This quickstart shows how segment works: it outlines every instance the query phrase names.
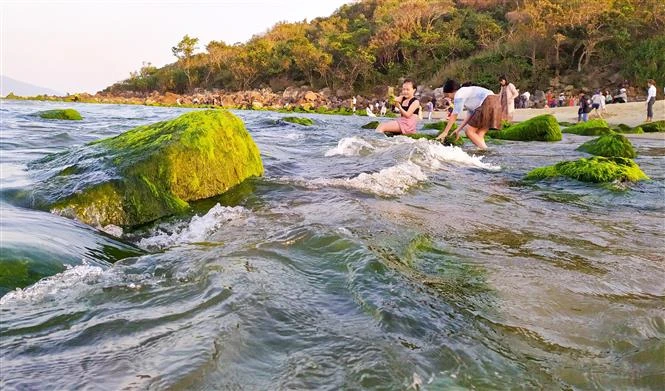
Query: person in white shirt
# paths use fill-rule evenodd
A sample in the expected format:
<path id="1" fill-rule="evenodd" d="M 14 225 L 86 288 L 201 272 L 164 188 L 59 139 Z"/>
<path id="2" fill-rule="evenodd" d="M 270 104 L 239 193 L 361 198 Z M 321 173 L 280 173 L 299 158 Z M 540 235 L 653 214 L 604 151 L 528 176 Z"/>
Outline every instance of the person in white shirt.
<path id="1" fill-rule="evenodd" d="M 495 129 L 500 129 L 502 112 L 501 103 L 499 95 L 495 95 L 491 90 L 476 86 L 460 87 L 458 83 L 454 80 L 448 79 L 443 86 L 443 91 L 445 96 L 453 99 L 454 109 L 449 117 L 447 125 L 443 132 L 436 138 L 443 142 L 450 131 L 458 116 L 463 110 L 467 110 L 469 114 L 459 127 L 455 132 L 457 139 L 462 129 L 466 127 L 465 133 L 470 140 L 481 150 L 486 150 L 487 148 L 484 137 L 490 128 Z"/>
<path id="2" fill-rule="evenodd" d="M 647 117 L 646 122 L 651 122 L 653 119 L 653 108 L 656 98 L 656 91 L 655 82 L 653 79 L 649 79 L 647 83 L 648 83 L 647 104 Z"/>
<path id="3" fill-rule="evenodd" d="M 596 90 L 594 95 L 593 95 L 591 99 L 592 103 L 592 110 L 595 111 L 596 115 L 600 118 L 602 119 L 602 110 L 604 106 L 605 97 L 601 94 L 600 90 Z"/>
<path id="4" fill-rule="evenodd" d="M 499 95 L 500 97 L 502 109 L 502 119 L 506 121 L 512 122 L 512 119 L 515 108 L 514 101 L 518 96 L 517 90 L 513 83 L 508 82 L 506 77 L 507 76 L 503 75 L 499 77 L 499 83 L 501 87 Z"/>

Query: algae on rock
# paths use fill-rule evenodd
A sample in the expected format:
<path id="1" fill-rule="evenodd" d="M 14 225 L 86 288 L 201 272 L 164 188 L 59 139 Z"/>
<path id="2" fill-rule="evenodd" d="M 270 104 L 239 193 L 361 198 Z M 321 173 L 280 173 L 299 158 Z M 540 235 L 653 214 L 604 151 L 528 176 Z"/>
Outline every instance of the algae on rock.
<path id="1" fill-rule="evenodd" d="M 563 129 L 562 132 L 565 133 L 575 134 L 585 136 L 597 136 L 605 134 L 613 133 L 606 121 L 602 119 L 593 119 L 585 122 L 581 122 L 569 127 Z"/>
<path id="2" fill-rule="evenodd" d="M 379 126 L 379 122 L 377 121 L 372 121 L 360 127 L 363 129 L 375 129 Z"/>
<path id="3" fill-rule="evenodd" d="M 262 175 L 263 167 L 258 149 L 239 118 L 227 111 L 207 110 L 187 113 L 173 120 L 138 127 L 115 137 L 97 141 L 67 152 L 48 156 L 32 164 L 32 168 L 48 170 L 53 175 L 36 187 L 37 206 L 50 209 L 54 212 L 78 219 L 90 225 L 103 226 L 110 224 L 121 226 L 134 226 L 188 210 L 188 201 L 208 198 L 222 193 L 249 177 Z"/>
<path id="4" fill-rule="evenodd" d="M 624 136 L 620 134 L 614 133 L 613 134 L 603 135 L 598 138 L 588 141 L 576 149 L 596 156 L 613 157 L 635 158 L 637 155 L 630 141 Z"/>
<path id="5" fill-rule="evenodd" d="M 637 126 L 642 129 L 643 131 L 647 133 L 660 132 L 665 132 L 665 120 L 658 120 L 660 121 L 656 121 L 647 123 Z"/>
<path id="6" fill-rule="evenodd" d="M 82 117 L 79 112 L 73 109 L 59 109 L 55 110 L 42 111 L 35 114 L 39 115 L 41 118 L 48 119 L 71 120 L 82 120 Z"/>
<path id="7" fill-rule="evenodd" d="M 311 126 L 315 123 L 314 122 L 313 120 L 309 118 L 299 117 L 285 117 L 281 119 L 286 122 L 293 123 L 305 126 Z"/>
<path id="8" fill-rule="evenodd" d="M 545 141 L 549 142 L 562 140 L 562 133 L 559 125 L 555 117 L 549 114 L 543 114 L 519 123 L 513 124 L 499 131 L 490 131 L 487 135 L 492 138 L 517 141 Z"/>
<path id="9" fill-rule="evenodd" d="M 567 161 L 558 163 L 552 166 L 541 167 L 533 170 L 526 175 L 525 179 L 530 180 L 538 180 L 559 177 L 566 177 L 585 182 L 602 183 L 620 181 L 636 181 L 649 179 L 636 163 L 631 159 L 619 157 L 608 158 L 599 156 L 595 156 L 590 158 L 582 158 L 575 161 Z"/>

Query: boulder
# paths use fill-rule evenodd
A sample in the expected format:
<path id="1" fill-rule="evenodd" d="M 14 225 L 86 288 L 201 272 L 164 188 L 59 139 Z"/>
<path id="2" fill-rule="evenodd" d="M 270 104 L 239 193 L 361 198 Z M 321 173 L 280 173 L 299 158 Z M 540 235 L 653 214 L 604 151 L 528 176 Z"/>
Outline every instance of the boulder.
<path id="1" fill-rule="evenodd" d="M 637 155 L 630 141 L 625 136 L 615 133 L 603 135 L 596 139 L 586 142 L 576 149 L 597 156 L 612 157 L 616 157 L 635 158 Z"/>
<path id="2" fill-rule="evenodd" d="M 656 121 L 639 125 L 640 128 L 642 128 L 643 132 L 649 133 L 658 132 L 665 132 L 665 120 L 658 120 L 660 121 Z"/>
<path id="3" fill-rule="evenodd" d="M 311 91 L 307 91 L 304 96 L 304 98 L 306 101 L 313 102 L 317 100 L 318 98 L 317 94 L 315 92 Z"/>
<path id="4" fill-rule="evenodd" d="M 629 126 L 625 124 L 619 124 L 617 125 L 612 127 L 611 129 L 615 132 L 619 133 L 634 134 L 640 134 L 644 133 L 643 129 L 639 126 L 634 128 Z"/>
<path id="5" fill-rule="evenodd" d="M 360 127 L 363 129 L 375 129 L 378 127 L 379 123 L 378 121 L 372 121 Z"/>
<path id="6" fill-rule="evenodd" d="M 314 124 L 314 122 L 312 119 L 300 117 L 285 117 L 281 120 L 287 122 L 301 125 L 306 126 L 310 126 Z"/>
<path id="7" fill-rule="evenodd" d="M 595 136 L 612 133 L 612 131 L 609 127 L 606 121 L 602 119 L 593 119 L 586 122 L 581 122 L 569 127 L 564 128 L 562 131 L 564 133 L 568 133 L 586 136 Z"/>
<path id="8" fill-rule="evenodd" d="M 533 170 L 526 175 L 525 179 L 530 180 L 539 180 L 560 177 L 565 177 L 585 182 L 602 183 L 621 181 L 637 181 L 649 179 L 634 161 L 628 158 L 616 157 L 607 158 L 599 156 L 595 156 L 590 158 L 584 158 L 574 161 L 567 161 L 558 163 L 552 166 L 541 167 Z"/>
<path id="9" fill-rule="evenodd" d="M 499 131 L 490 131 L 487 135 L 492 138 L 498 139 L 518 141 L 558 141 L 562 140 L 562 134 L 561 129 L 555 117 L 549 114 L 544 114 L 516 124 L 514 124 Z"/>
<path id="10" fill-rule="evenodd" d="M 61 153 L 49 155 L 31 164 L 29 168 L 43 170 L 50 175 L 35 187 L 35 206 L 100 227 L 111 225 L 129 227 L 147 223 L 162 217 L 186 211 L 189 206 L 187 202 L 211 197 L 221 194 L 249 177 L 263 175 L 263 166 L 258 149 L 241 120 L 227 111 L 207 110 L 187 113 L 173 120 L 138 127 L 114 137 L 101 140 Z"/>
<path id="11" fill-rule="evenodd" d="M 47 119 L 70 120 L 82 120 L 82 117 L 79 112 L 73 109 L 57 109 L 55 110 L 51 110 L 38 112 L 37 115 L 42 118 Z"/>

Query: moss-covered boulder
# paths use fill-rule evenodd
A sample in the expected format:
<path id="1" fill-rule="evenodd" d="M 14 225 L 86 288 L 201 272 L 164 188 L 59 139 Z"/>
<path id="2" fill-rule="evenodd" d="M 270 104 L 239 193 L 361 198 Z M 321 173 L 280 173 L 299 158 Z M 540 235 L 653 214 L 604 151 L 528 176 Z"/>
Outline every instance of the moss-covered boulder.
<path id="1" fill-rule="evenodd" d="M 611 129 L 615 132 L 619 133 L 632 134 L 640 134 L 644 133 L 643 129 L 640 127 L 631 127 L 625 124 L 617 124 L 619 125 L 611 126 L 613 127 Z"/>
<path id="2" fill-rule="evenodd" d="M 647 133 L 660 132 L 665 132 L 665 120 L 659 120 L 661 121 L 656 121 L 648 123 L 645 123 L 639 126 L 643 131 Z"/>
<path id="3" fill-rule="evenodd" d="M 134 226 L 188 210 L 188 201 L 208 198 L 222 193 L 249 177 L 260 175 L 264 172 L 259 150 L 239 118 L 226 111 L 208 110 L 187 113 L 173 120 L 138 127 L 115 137 L 101 140 L 63 153 L 50 155 L 29 166 L 49 176 L 36 186 L 35 197 L 36 206 L 97 226 L 115 225 L 122 226 Z"/>
<path id="4" fill-rule="evenodd" d="M 589 141 L 581 145 L 577 150 L 589 153 L 590 154 L 598 156 L 611 157 L 616 157 L 635 158 L 637 155 L 630 141 L 624 136 L 620 134 L 614 133 L 612 134 L 604 135 Z"/>
<path id="5" fill-rule="evenodd" d="M 518 141 L 558 141 L 562 140 L 562 133 L 559 125 L 554 116 L 548 114 L 544 114 L 516 124 L 513 124 L 499 131 L 491 131 L 487 133 L 489 137 L 498 139 Z"/>
<path id="6" fill-rule="evenodd" d="M 375 129 L 379 126 L 379 122 L 377 121 L 372 121 L 360 127 L 363 129 Z"/>
<path id="7" fill-rule="evenodd" d="M 602 119 L 593 119 L 586 122 L 581 122 L 569 127 L 563 129 L 562 132 L 564 133 L 575 134 L 585 136 L 597 136 L 612 133 L 612 131 L 606 121 Z"/>
<path id="8" fill-rule="evenodd" d="M 567 161 L 558 163 L 555 165 L 538 168 L 533 170 L 526 175 L 525 179 L 530 180 L 538 180 L 559 177 L 565 177 L 585 182 L 602 183 L 620 181 L 636 181 L 649 179 L 636 163 L 631 159 L 619 157 L 614 157 L 608 158 L 599 156 L 595 156 L 590 158 L 584 158 L 574 161 Z"/>
<path id="9" fill-rule="evenodd" d="M 315 123 L 312 119 L 301 117 L 285 117 L 281 119 L 286 122 L 297 124 L 305 126 L 311 126 Z"/>
<path id="10" fill-rule="evenodd" d="M 59 109 L 57 110 L 53 110 L 43 111 L 36 113 L 40 117 L 46 119 L 71 120 L 82 120 L 82 117 L 79 112 L 73 109 Z"/>

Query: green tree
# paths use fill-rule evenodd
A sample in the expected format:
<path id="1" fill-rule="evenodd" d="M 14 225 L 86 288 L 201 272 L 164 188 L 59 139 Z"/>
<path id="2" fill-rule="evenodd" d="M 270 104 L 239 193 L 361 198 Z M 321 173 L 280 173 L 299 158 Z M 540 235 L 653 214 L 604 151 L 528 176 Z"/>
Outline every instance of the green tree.
<path id="1" fill-rule="evenodd" d="M 198 49 L 197 45 L 199 40 L 198 38 L 192 38 L 187 35 L 186 34 L 183 38 L 176 46 L 172 47 L 172 52 L 175 57 L 178 58 L 178 62 L 181 66 L 187 78 L 189 90 L 192 86 L 192 74 L 191 76 L 192 59 L 194 52 Z"/>

